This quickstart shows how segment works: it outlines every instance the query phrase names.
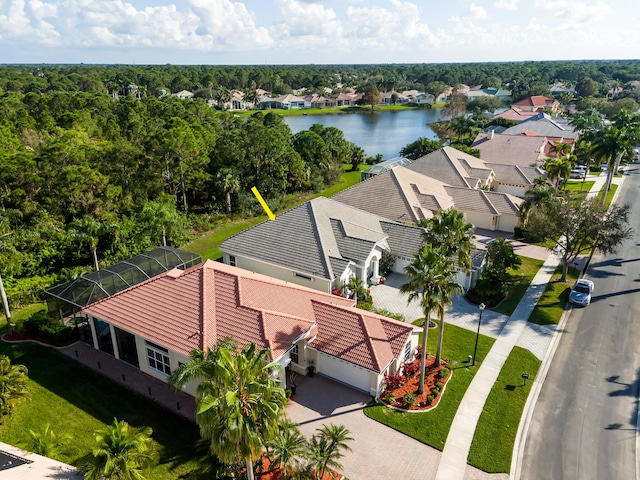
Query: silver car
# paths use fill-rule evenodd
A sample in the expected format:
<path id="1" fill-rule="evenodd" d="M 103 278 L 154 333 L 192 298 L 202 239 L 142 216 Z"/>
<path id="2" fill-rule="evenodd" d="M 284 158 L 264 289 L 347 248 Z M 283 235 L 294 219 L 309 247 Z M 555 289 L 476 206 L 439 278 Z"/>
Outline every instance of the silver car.
<path id="1" fill-rule="evenodd" d="M 585 306 L 589 305 L 591 301 L 594 288 L 594 284 L 591 280 L 579 279 L 571 290 L 569 298 L 570 302 L 576 305 Z"/>

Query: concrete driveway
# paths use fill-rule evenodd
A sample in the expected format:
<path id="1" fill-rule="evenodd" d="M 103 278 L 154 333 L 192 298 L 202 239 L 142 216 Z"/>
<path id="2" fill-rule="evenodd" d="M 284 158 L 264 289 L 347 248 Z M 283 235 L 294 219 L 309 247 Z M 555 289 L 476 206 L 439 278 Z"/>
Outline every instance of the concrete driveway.
<path id="1" fill-rule="evenodd" d="M 378 308 L 382 308 L 394 313 L 403 314 L 406 322 L 410 323 L 424 316 L 418 301 L 416 300 L 408 304 L 408 296 L 399 292 L 399 287 L 408 281 L 405 276 L 397 273 L 393 273 L 388 276 L 384 285 L 378 285 L 370 288 L 374 306 Z M 458 294 L 453 300 L 451 305 L 445 310 L 445 322 L 470 330 L 476 331 L 480 312 L 477 306 L 470 303 L 462 296 Z M 486 309 L 483 313 L 481 329 L 482 334 L 496 338 L 499 334 L 509 317 Z M 432 318 L 436 316 L 434 312 Z"/>
<path id="2" fill-rule="evenodd" d="M 363 409 L 370 397 L 365 394 L 316 374 L 313 378 L 298 376 L 297 383 L 297 393 L 287 405 L 286 414 L 293 421 L 300 424 L 300 428 L 305 437 L 309 438 L 324 424 L 340 424 L 349 429 L 354 440 L 350 444 L 353 451 L 347 453 L 340 461 L 344 467 L 342 473 L 351 480 L 386 480 L 393 478 L 408 480 L 430 480 L 434 479 L 441 456 L 441 452 L 364 416 Z M 507 477 L 488 474 L 468 466 L 465 479 L 487 480 Z"/>
<path id="3" fill-rule="evenodd" d="M 511 233 L 487 230 L 483 229 L 475 229 L 474 234 L 475 240 L 486 247 L 494 238 L 506 238 L 513 246 L 514 252 L 518 255 L 541 260 L 546 260 L 550 252 L 547 248 L 522 242 L 514 239 L 513 234 Z"/>

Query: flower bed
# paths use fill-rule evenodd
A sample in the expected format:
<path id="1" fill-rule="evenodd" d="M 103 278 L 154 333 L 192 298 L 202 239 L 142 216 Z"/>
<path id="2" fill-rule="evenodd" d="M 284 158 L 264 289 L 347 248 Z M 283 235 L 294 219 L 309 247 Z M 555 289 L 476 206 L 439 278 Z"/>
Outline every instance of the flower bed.
<path id="1" fill-rule="evenodd" d="M 426 363 L 425 387 L 423 394 L 417 394 L 420 378 L 419 367 L 421 362 L 417 359 L 406 365 L 407 375 L 401 375 L 387 376 L 386 381 L 387 385 L 380 397 L 381 401 L 386 404 L 403 410 L 424 411 L 434 408 L 439 402 L 446 385 L 451 376 L 451 372 L 445 362 L 441 361 L 440 365 L 435 367 L 435 356 L 428 356 Z"/>

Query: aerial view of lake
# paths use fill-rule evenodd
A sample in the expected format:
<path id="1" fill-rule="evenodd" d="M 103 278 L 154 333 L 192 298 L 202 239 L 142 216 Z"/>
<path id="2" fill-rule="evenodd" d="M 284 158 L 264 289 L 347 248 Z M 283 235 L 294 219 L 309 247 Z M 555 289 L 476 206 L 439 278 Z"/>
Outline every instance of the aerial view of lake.
<path id="1" fill-rule="evenodd" d="M 294 134 L 300 131 L 309 129 L 312 125 L 317 123 L 327 127 L 332 126 L 343 131 L 345 138 L 363 148 L 367 156 L 382 154 L 384 159 L 388 159 L 398 156 L 401 148 L 421 137 L 432 139 L 439 138 L 427 124 L 439 120 L 441 109 L 406 110 L 395 111 L 379 111 L 371 113 L 330 114 L 324 115 L 284 116 L 284 121 L 291 129 Z"/>

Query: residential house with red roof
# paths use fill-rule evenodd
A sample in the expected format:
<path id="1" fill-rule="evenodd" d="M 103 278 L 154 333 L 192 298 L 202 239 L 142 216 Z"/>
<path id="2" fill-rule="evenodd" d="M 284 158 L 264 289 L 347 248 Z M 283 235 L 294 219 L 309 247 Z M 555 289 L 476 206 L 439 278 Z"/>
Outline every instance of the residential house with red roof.
<path id="1" fill-rule="evenodd" d="M 84 308 L 83 313 L 88 316 L 94 346 L 164 382 L 180 364 L 189 362 L 189 353 L 195 349 L 205 350 L 228 336 L 236 339 L 240 348 L 251 342 L 269 350 L 272 359 L 284 369 L 278 374 L 284 388 L 288 376 L 285 372 L 306 373 L 308 366 L 313 365 L 316 372 L 374 396 L 378 394 L 385 374 L 396 373 L 406 360 L 412 360 L 417 341 L 417 333 L 412 325 L 356 308 L 353 300 L 321 292 L 239 268 L 208 260 L 186 270 L 174 269 Z M 193 396 L 196 386 L 193 382 L 185 389 Z"/>
<path id="2" fill-rule="evenodd" d="M 516 107 L 522 110 L 534 112 L 549 111 L 554 115 L 560 110 L 560 104 L 558 100 L 546 97 L 541 95 L 531 96 L 516 102 L 512 103 L 512 107 Z"/>

